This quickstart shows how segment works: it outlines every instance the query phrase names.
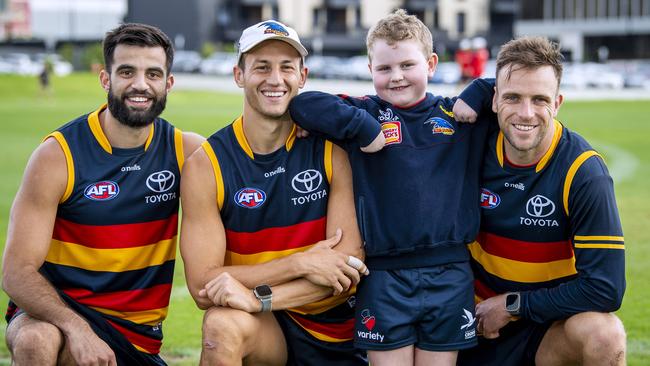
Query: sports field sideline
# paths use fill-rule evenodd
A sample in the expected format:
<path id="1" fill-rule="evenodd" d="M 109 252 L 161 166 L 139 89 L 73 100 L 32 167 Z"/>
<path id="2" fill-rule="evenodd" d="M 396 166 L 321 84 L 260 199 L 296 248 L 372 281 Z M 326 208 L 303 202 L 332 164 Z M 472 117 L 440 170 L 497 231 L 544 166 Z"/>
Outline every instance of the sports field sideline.
<path id="1" fill-rule="evenodd" d="M 618 313 L 626 326 L 628 337 L 628 365 L 650 365 L 650 292 L 650 275 L 646 269 L 650 259 L 650 187 L 646 181 L 650 176 L 650 95 L 628 90 L 624 91 L 581 92 L 567 91 L 567 97 L 558 117 L 568 127 L 582 134 L 604 155 L 616 184 L 616 192 L 626 240 L 627 276 L 627 289 L 622 309 Z M 0 245 L 4 247 L 10 205 L 18 187 L 27 159 L 42 137 L 64 123 L 99 106 L 106 98 L 95 76 L 88 74 L 74 74 L 65 78 L 53 78 L 51 94 L 45 94 L 39 90 L 36 78 L 0 75 L 0 200 Z M 233 120 L 240 113 L 242 95 L 235 89 L 231 78 L 212 78 L 178 75 L 177 87 L 169 96 L 167 108 L 163 116 L 181 129 L 194 131 L 207 136 Z M 164 325 L 165 341 L 163 355 L 170 365 L 197 365 L 200 342 L 200 328 L 201 314 L 194 305 L 185 287 L 182 269 L 182 263 L 178 260 L 175 275 L 175 283 L 168 319 Z M 368 90 L 369 83 L 343 82 L 328 82 L 312 80 L 307 83 L 307 89 L 347 88 L 344 92 L 357 95 Z M 4 343 L 4 332 L 0 332 L 0 365 L 10 365 L 9 353 Z M 451 95 L 456 90 L 432 85 L 431 90 Z M 7 302 L 3 292 L 0 296 L 0 307 Z M 584 101 L 593 97 L 600 101 Z M 613 99 L 631 99 L 623 101 Z"/>

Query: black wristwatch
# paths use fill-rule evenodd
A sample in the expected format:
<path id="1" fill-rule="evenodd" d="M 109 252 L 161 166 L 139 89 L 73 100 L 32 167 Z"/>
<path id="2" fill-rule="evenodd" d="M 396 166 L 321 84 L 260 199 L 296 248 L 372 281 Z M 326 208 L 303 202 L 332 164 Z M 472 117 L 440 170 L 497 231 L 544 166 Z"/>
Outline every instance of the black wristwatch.
<path id="1" fill-rule="evenodd" d="M 506 294 L 505 305 L 505 310 L 512 316 L 519 316 L 521 313 L 521 297 L 519 292 L 511 292 Z"/>
<path id="2" fill-rule="evenodd" d="M 263 284 L 264 285 L 259 285 L 254 288 L 253 292 L 256 298 L 261 301 L 262 307 L 261 312 L 268 312 L 272 310 L 272 291 L 270 286 Z"/>

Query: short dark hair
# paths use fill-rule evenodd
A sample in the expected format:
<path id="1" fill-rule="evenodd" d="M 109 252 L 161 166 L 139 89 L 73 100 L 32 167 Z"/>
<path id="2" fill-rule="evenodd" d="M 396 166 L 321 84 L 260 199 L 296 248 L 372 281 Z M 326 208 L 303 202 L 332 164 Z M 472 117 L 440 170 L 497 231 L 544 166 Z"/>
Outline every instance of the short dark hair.
<path id="1" fill-rule="evenodd" d="M 170 72 L 174 56 L 174 50 L 171 42 L 167 35 L 158 28 L 150 25 L 138 23 L 125 23 L 108 32 L 103 40 L 104 66 L 109 73 L 113 62 L 113 57 L 115 49 L 119 44 L 144 47 L 162 47 L 166 55 L 166 72 Z"/>
<path id="2" fill-rule="evenodd" d="M 553 68 L 557 82 L 559 87 L 562 75 L 563 67 L 562 62 L 564 57 L 561 53 L 559 44 L 551 41 L 544 37 L 537 37 L 525 36 L 510 41 L 502 46 L 497 56 L 496 65 L 496 75 L 498 76 L 500 70 L 510 65 L 505 78 L 509 79 L 512 72 L 521 69 L 534 69 L 544 66 L 550 66 Z"/>

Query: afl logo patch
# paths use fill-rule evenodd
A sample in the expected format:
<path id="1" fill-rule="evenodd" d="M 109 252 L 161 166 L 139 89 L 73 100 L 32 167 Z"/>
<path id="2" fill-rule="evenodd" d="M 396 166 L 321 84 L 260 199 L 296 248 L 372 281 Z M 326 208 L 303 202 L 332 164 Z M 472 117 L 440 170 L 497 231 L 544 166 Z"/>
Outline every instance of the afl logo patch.
<path id="1" fill-rule="evenodd" d="M 385 122 L 381 124 L 381 128 L 385 138 L 385 145 L 396 144 L 402 142 L 401 125 L 399 121 L 393 121 L 389 122 Z"/>
<path id="2" fill-rule="evenodd" d="M 234 200 L 237 205 L 241 207 L 254 209 L 262 206 L 266 199 L 266 193 L 260 189 L 246 187 L 248 188 L 243 188 L 236 192 L 234 196 Z"/>
<path id="3" fill-rule="evenodd" d="M 500 203 L 500 197 L 496 194 L 487 189 L 483 188 L 481 189 L 480 198 L 480 207 L 487 209 L 493 209 L 497 207 Z"/>
<path id="4" fill-rule="evenodd" d="M 119 192 L 119 188 L 118 184 L 112 181 L 102 181 L 94 183 L 87 186 L 84 191 L 84 196 L 89 199 L 96 201 L 105 201 L 113 199 L 118 196 Z"/>

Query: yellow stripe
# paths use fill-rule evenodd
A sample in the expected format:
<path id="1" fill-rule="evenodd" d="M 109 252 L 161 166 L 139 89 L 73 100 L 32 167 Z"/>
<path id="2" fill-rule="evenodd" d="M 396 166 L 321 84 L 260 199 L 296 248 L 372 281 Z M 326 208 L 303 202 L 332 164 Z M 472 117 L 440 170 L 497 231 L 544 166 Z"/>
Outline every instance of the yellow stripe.
<path id="1" fill-rule="evenodd" d="M 225 265 L 251 265 L 263 263 L 276 259 L 307 250 L 313 246 L 313 244 L 297 248 L 278 251 L 268 251 L 251 254 L 241 254 L 226 250 L 225 257 Z"/>
<path id="2" fill-rule="evenodd" d="M 581 165 L 589 158 L 593 156 L 600 156 L 596 151 L 590 150 L 591 151 L 586 151 L 577 157 L 570 167 L 565 178 L 563 190 L 563 202 L 565 213 L 568 217 L 569 213 L 568 202 L 571 184 L 574 177 Z"/>
<path id="3" fill-rule="evenodd" d="M 499 165 L 502 167 L 504 166 L 504 136 L 502 132 L 500 131 L 497 138 L 496 145 L 496 153 Z"/>
<path id="4" fill-rule="evenodd" d="M 475 242 L 467 246 L 473 258 L 483 266 L 485 270 L 491 274 L 506 280 L 525 283 L 531 283 L 544 282 L 576 274 L 575 262 L 574 258 L 542 263 L 529 263 L 512 260 L 492 255 L 484 251 L 479 243 Z"/>
<path id="5" fill-rule="evenodd" d="M 555 129 L 553 139 L 551 145 L 547 151 L 537 164 L 536 169 L 536 173 L 541 171 L 548 163 L 554 152 L 560 140 L 562 133 L 563 128 L 560 122 L 556 120 L 554 120 Z"/>
<path id="6" fill-rule="evenodd" d="M 219 210 L 223 207 L 224 199 L 224 187 L 223 178 L 218 160 L 214 151 L 212 147 L 208 141 L 204 141 L 201 145 L 209 158 L 212 166 L 215 178 L 216 184 L 216 198 Z"/>
<path id="7" fill-rule="evenodd" d="M 580 236 L 576 235 L 575 237 L 574 235 L 574 240 L 591 241 L 618 241 L 623 242 L 625 237 L 621 236 Z"/>
<path id="8" fill-rule="evenodd" d="M 78 244 L 65 242 L 52 239 L 49 251 L 45 260 L 48 262 L 63 265 L 94 271 L 120 272 L 140 269 L 162 264 L 175 258 L 176 250 L 176 236 L 174 238 L 160 241 L 160 242 L 144 246 L 130 248 L 108 249 L 101 249 L 91 248 Z"/>
<path id="9" fill-rule="evenodd" d="M 306 328 L 288 312 L 286 313 L 293 319 L 295 324 L 296 324 L 316 338 L 323 341 L 333 343 L 338 343 L 348 341 L 352 339 L 353 338 L 338 339 L 340 338 L 334 338 L 322 333 Z"/>
<path id="10" fill-rule="evenodd" d="M 122 312 L 104 308 L 91 306 L 91 308 L 101 313 L 113 316 L 117 318 L 127 320 L 137 324 L 151 325 L 152 326 L 156 325 L 167 317 L 168 307 L 156 309 L 146 310 L 134 312 Z"/>
<path id="11" fill-rule="evenodd" d="M 246 139 L 243 128 L 243 116 L 239 116 L 233 123 L 233 128 L 235 135 L 236 139 L 241 147 L 248 156 L 252 159 L 255 159 L 251 148 Z"/>
<path id="12" fill-rule="evenodd" d="M 88 123 L 91 130 L 93 134 L 97 141 L 104 150 L 110 154 L 112 154 L 112 148 L 101 127 L 99 119 L 99 113 L 107 108 L 107 104 L 103 104 L 99 109 L 91 113 L 88 117 Z"/>
<path id="13" fill-rule="evenodd" d="M 294 124 L 292 124 L 292 128 L 290 133 L 285 143 L 285 147 L 287 151 L 290 151 L 295 141 L 296 137 L 297 127 L 294 122 Z"/>
<path id="14" fill-rule="evenodd" d="M 183 133 L 180 129 L 176 128 L 174 130 L 174 141 L 177 163 L 180 171 L 182 171 L 183 166 L 184 162 L 183 137 Z"/>
<path id="15" fill-rule="evenodd" d="M 453 112 L 447 111 L 441 104 L 440 107 L 441 111 L 447 115 L 452 118 L 454 118 L 454 116 Z"/>
<path id="16" fill-rule="evenodd" d="M 137 344 L 131 343 L 137 350 L 144 353 L 151 354 L 150 352 L 139 346 Z"/>
<path id="17" fill-rule="evenodd" d="M 155 123 L 151 123 L 149 134 L 147 139 L 145 143 L 144 150 L 146 151 L 150 145 L 153 139 L 154 135 L 154 133 Z"/>
<path id="18" fill-rule="evenodd" d="M 66 188 L 64 193 L 59 202 L 62 203 L 66 201 L 70 196 L 72 192 L 74 187 L 75 173 L 74 163 L 71 152 L 69 146 L 62 133 L 58 131 L 56 131 L 44 137 L 43 141 L 51 137 L 56 139 L 60 145 L 64 153 L 67 167 L 67 179 Z"/>
<path id="19" fill-rule="evenodd" d="M 575 248 L 588 249 L 625 249 L 625 246 L 622 244 L 594 244 L 596 243 L 584 244 L 583 244 L 578 243 L 574 244 Z"/>
<path id="20" fill-rule="evenodd" d="M 333 172 L 332 163 L 332 155 L 333 143 L 326 139 L 325 144 L 324 161 L 326 176 L 329 184 L 330 183 L 331 185 L 332 176 Z"/>

